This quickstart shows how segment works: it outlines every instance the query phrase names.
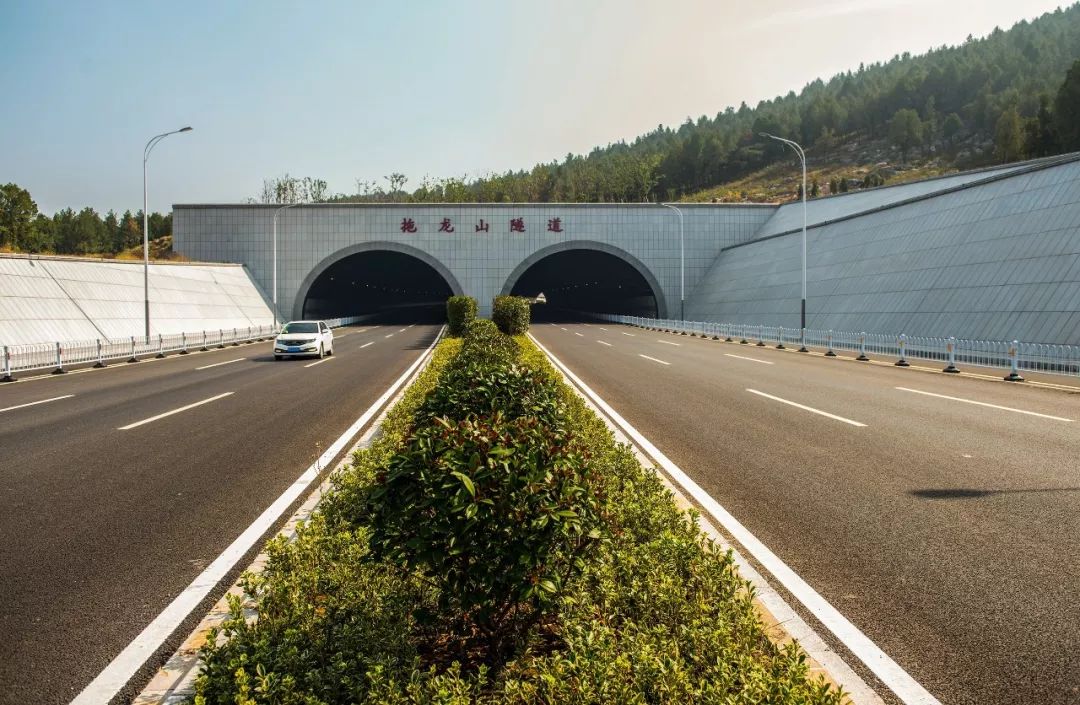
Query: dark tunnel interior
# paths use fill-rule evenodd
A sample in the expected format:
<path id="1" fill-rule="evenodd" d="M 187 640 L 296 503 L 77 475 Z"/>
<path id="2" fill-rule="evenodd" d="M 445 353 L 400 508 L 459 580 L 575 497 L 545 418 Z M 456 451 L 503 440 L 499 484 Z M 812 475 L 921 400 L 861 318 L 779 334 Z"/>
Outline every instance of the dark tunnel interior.
<path id="1" fill-rule="evenodd" d="M 441 321 L 445 319 L 445 301 L 453 293 L 449 284 L 433 267 L 411 255 L 390 251 L 371 251 L 350 255 L 331 265 L 313 283 L 304 301 L 303 318 L 326 319 L 379 313 L 378 320 L 389 322 Z"/>
<path id="2" fill-rule="evenodd" d="M 581 317 L 581 312 L 595 312 L 656 317 L 658 309 L 657 300 L 650 285 L 635 267 L 615 255 L 594 250 L 576 249 L 556 253 L 541 259 L 524 272 L 513 286 L 511 294 L 533 298 L 543 293 L 547 302 L 532 306 L 533 320 L 571 320 Z"/>

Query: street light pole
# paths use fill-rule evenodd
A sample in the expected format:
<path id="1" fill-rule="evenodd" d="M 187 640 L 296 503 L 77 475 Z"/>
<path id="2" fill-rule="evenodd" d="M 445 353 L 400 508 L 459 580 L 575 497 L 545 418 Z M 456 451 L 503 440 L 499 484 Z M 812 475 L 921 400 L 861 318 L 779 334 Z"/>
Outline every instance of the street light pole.
<path id="1" fill-rule="evenodd" d="M 157 135 L 150 139 L 144 148 L 143 169 L 143 231 L 144 277 L 144 330 L 145 340 L 149 341 L 150 335 L 150 315 L 148 278 L 149 258 L 147 179 L 147 164 L 151 151 L 161 140 L 170 135 L 190 131 L 194 128 L 186 126 L 180 129 Z"/>
<path id="2" fill-rule="evenodd" d="M 677 213 L 679 220 L 680 248 L 680 320 L 685 320 L 685 260 L 684 229 L 683 214 L 681 210 L 672 204 L 666 203 L 661 203 L 662 206 L 671 209 Z"/>
<path id="3" fill-rule="evenodd" d="M 801 304 L 801 323 L 800 336 L 801 346 L 798 352 L 808 352 L 806 345 L 806 310 L 807 288 L 807 211 L 806 207 L 807 191 L 807 172 L 805 152 L 801 146 L 793 141 L 762 132 L 760 135 L 786 144 L 792 147 L 800 158 L 802 165 L 802 197 L 803 215 L 802 238 L 802 281 Z"/>
<path id="4" fill-rule="evenodd" d="M 276 329 L 278 322 L 278 243 L 277 230 L 278 216 L 285 210 L 301 205 L 301 203 L 293 203 L 277 208 L 273 216 L 272 277 L 272 296 L 273 318 L 274 329 Z"/>

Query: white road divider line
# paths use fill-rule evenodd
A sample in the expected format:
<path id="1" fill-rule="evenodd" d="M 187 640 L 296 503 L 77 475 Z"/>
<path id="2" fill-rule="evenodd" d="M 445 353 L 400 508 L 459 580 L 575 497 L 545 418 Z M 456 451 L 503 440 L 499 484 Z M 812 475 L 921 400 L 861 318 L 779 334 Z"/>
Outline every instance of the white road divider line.
<path id="1" fill-rule="evenodd" d="M 317 361 L 304 365 L 305 368 L 309 368 L 335 359 L 332 357 L 326 357 Z"/>
<path id="2" fill-rule="evenodd" d="M 620 332 L 624 335 L 631 337 L 636 337 L 635 334 L 630 333 L 626 332 Z"/>
<path id="3" fill-rule="evenodd" d="M 857 427 L 866 427 L 866 424 L 833 414 L 792 401 L 775 396 L 753 389 L 748 388 L 747 391 L 756 395 L 763 397 L 801 409 Z"/>
<path id="4" fill-rule="evenodd" d="M 580 333 L 575 331 L 574 334 L 580 337 L 584 337 L 584 335 Z"/>
<path id="5" fill-rule="evenodd" d="M 369 346 L 374 344 L 374 341 L 370 341 L 360 346 L 360 349 L 363 349 Z"/>
<path id="6" fill-rule="evenodd" d="M 403 332 L 408 329 L 407 328 L 407 327 L 399 330 L 397 332 Z"/>
<path id="7" fill-rule="evenodd" d="M 612 344 L 601 340 L 597 340 L 598 343 L 609 347 L 613 347 Z"/>
<path id="8" fill-rule="evenodd" d="M 442 330 L 431 344 L 393 384 L 310 466 L 246 529 L 127 646 L 105 668 L 69 705 L 96 705 L 109 702 L 119 693 L 150 656 L 154 654 L 187 617 L 278 520 L 299 496 L 306 491 L 322 472 L 411 376 L 430 354 L 441 337 Z"/>
<path id="9" fill-rule="evenodd" d="M 725 356 L 759 363 L 773 366 L 774 362 L 762 360 L 756 358 L 727 353 L 725 353 Z"/>
<path id="10" fill-rule="evenodd" d="M 1025 410 L 972 400 L 903 387 L 896 387 L 897 390 L 950 400 L 970 404 L 1028 415 L 1046 419 L 1067 422 L 1073 422 L 1073 419 L 1066 418 Z"/>
<path id="11" fill-rule="evenodd" d="M 669 367 L 671 363 L 655 358 L 642 354 L 638 355 L 643 358 Z"/>
<path id="12" fill-rule="evenodd" d="M 681 344 L 679 343 L 657 339 L 656 342 L 670 345 L 675 346 L 681 346 Z"/>
<path id="13" fill-rule="evenodd" d="M 118 428 L 118 430 L 130 430 L 141 426 L 197 407 L 230 396 L 234 392 L 226 392 L 176 409 Z"/>
<path id="14" fill-rule="evenodd" d="M 566 331 L 568 331 L 568 329 L 564 327 L 560 326 L 559 326 L 561 330 Z"/>
<path id="15" fill-rule="evenodd" d="M 194 368 L 197 371 L 208 369 L 216 367 L 230 364 L 248 359 L 246 358 L 239 358 L 235 359 Z"/>
<path id="16" fill-rule="evenodd" d="M 683 471 L 545 348 L 534 337 L 530 336 L 551 361 L 646 454 L 650 457 L 738 542 L 861 661 L 906 705 L 941 705 L 939 701 L 829 603 Z M 811 655 L 830 668 L 831 675 L 847 690 L 869 690 L 865 684 L 836 653 L 826 648 L 812 650 Z M 811 640 L 794 633 L 804 646 Z M 813 631 L 804 623 L 808 637 L 816 637 Z M 788 607 L 792 620 L 803 621 Z M 777 595 L 775 601 L 769 601 L 787 606 Z M 770 608 L 776 617 L 781 618 L 777 611 Z M 841 672 L 849 677 L 840 679 Z M 784 619 L 785 626 L 792 624 Z"/>
<path id="17" fill-rule="evenodd" d="M 10 411 L 42 404 L 60 400 L 74 397 L 74 394 L 65 395 L 17 405 L 0 409 L 0 413 Z"/>
<path id="18" fill-rule="evenodd" d="M 602 330 L 606 331 L 608 330 L 607 328 L 598 326 L 599 329 Z"/>
<path id="19" fill-rule="evenodd" d="M 386 335 L 385 334 L 384 338 L 389 338 L 393 336 L 395 334 L 391 333 Z"/>

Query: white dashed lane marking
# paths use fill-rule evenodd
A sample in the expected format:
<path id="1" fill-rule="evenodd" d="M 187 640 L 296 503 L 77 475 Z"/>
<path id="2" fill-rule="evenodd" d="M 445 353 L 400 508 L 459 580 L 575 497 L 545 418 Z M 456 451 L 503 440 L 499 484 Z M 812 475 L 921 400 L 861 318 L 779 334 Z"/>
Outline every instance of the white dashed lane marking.
<path id="1" fill-rule="evenodd" d="M 226 365 L 245 360 L 247 358 L 238 358 L 236 359 L 230 360 L 194 368 L 197 371 L 208 369 L 220 366 Z"/>
<path id="2" fill-rule="evenodd" d="M 671 363 L 655 358 L 642 354 L 638 355 L 643 358 L 669 367 Z"/>
<path id="3" fill-rule="evenodd" d="M 597 340 L 598 343 L 609 347 L 613 347 L 612 344 L 609 343 L 601 340 Z"/>
<path id="4" fill-rule="evenodd" d="M 866 427 L 866 424 L 833 414 L 792 401 L 775 396 L 753 389 L 748 388 L 746 391 L 759 396 L 766 398 L 797 408 L 854 426 L 859 427 Z"/>
<path id="5" fill-rule="evenodd" d="M 756 362 L 762 364 L 771 365 L 775 364 L 774 362 L 762 360 L 756 358 L 750 357 L 727 353 L 725 353 L 725 356 L 738 359 Z"/>
<path id="6" fill-rule="evenodd" d="M 1073 422 L 1073 419 L 1066 418 L 1044 414 L 1036 412 L 967 399 L 902 387 L 896 387 L 897 390 L 954 401 L 1022 414 L 1053 420 L 1065 422 Z"/>
<path id="7" fill-rule="evenodd" d="M 74 396 L 73 394 L 50 398 L 41 400 L 9 407 L 0 409 L 0 413 L 37 405 L 60 400 L 70 398 Z"/>
<path id="8" fill-rule="evenodd" d="M 233 392 L 227 392 L 170 411 L 118 428 L 118 430 L 130 430 L 155 421 L 186 411 L 211 402 L 224 398 L 233 394 Z"/>

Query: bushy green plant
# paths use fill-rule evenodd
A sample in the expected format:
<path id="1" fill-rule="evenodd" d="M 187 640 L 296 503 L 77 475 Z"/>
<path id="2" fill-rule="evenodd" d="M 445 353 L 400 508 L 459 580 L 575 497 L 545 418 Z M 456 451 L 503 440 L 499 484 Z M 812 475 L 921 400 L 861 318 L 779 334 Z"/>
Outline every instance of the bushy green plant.
<path id="1" fill-rule="evenodd" d="M 479 319 L 470 323 L 466 329 L 461 352 L 454 364 L 458 367 L 468 367 L 474 365 L 511 365 L 520 353 L 520 346 L 512 337 L 502 334 L 491 320 Z"/>
<path id="2" fill-rule="evenodd" d="M 417 411 L 415 418 L 417 426 L 438 416 L 458 422 L 470 416 L 490 416 L 500 412 L 508 419 L 530 416 L 553 428 L 565 427 L 565 408 L 563 397 L 555 380 L 534 369 L 516 364 L 508 365 L 474 365 L 450 368 Z"/>
<path id="3" fill-rule="evenodd" d="M 446 305 L 447 309 L 448 331 L 449 335 L 457 337 L 463 336 L 467 327 L 476 317 L 477 307 L 476 299 L 466 296 L 452 296 L 447 299 Z"/>
<path id="4" fill-rule="evenodd" d="M 529 301 L 524 298 L 516 296 L 496 296 L 493 301 L 492 320 L 505 335 L 520 335 L 526 333 L 530 324 L 531 309 Z"/>
<path id="5" fill-rule="evenodd" d="M 525 627 L 531 624 L 581 567 L 583 551 L 600 537 L 599 507 L 589 482 L 588 458 L 567 435 L 549 427 L 533 416 L 507 420 L 499 412 L 489 417 L 471 417 L 457 423 L 441 418 L 417 430 L 404 449 L 393 458 L 369 495 L 372 554 L 421 573 L 438 587 L 442 608 L 466 617 L 483 632 L 489 646 L 499 651 Z"/>

